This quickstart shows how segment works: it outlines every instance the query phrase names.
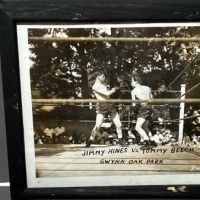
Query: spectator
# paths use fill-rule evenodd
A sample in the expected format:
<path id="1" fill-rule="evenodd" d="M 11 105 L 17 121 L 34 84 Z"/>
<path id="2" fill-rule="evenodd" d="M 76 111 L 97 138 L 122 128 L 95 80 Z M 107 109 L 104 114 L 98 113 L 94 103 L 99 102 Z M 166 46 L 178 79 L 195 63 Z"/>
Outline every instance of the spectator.
<path id="1" fill-rule="evenodd" d="M 192 144 L 195 145 L 199 145 L 198 138 L 196 134 L 193 134 L 192 137 Z"/>
<path id="2" fill-rule="evenodd" d="M 55 129 L 55 143 L 62 143 L 63 138 L 63 134 L 65 131 L 65 127 L 64 127 L 59 123 L 57 127 Z"/>
<path id="3" fill-rule="evenodd" d="M 74 144 L 74 139 L 72 135 L 70 135 L 69 138 L 69 142 L 70 144 Z"/>
<path id="4" fill-rule="evenodd" d="M 52 128 L 50 124 L 48 124 L 47 128 L 45 128 L 43 132 L 44 132 L 45 137 L 44 140 L 45 138 L 45 143 L 51 144 L 52 142 L 53 144 L 53 136 L 55 132 L 53 128 Z"/>
<path id="5" fill-rule="evenodd" d="M 39 129 L 35 131 L 34 138 L 35 144 L 43 144 L 44 133 Z"/>
<path id="6" fill-rule="evenodd" d="M 82 133 L 80 137 L 80 143 L 82 144 L 86 144 L 86 136 Z"/>
<path id="7" fill-rule="evenodd" d="M 80 144 L 80 137 L 81 135 L 78 129 L 75 129 L 73 136 L 74 140 L 75 145 L 76 144 Z"/>

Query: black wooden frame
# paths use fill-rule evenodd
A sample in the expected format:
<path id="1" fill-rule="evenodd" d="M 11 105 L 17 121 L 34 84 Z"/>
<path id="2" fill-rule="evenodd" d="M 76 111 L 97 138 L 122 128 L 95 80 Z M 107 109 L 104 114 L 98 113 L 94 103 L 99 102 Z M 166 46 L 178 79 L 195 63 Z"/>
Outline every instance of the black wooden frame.
<path id="1" fill-rule="evenodd" d="M 91 22 L 95 23 L 108 22 L 116 23 L 123 22 L 127 23 L 132 22 L 189 22 L 200 21 L 200 2 L 197 0 L 189 0 L 185 1 L 179 0 L 123 0 L 47 0 L 43 1 L 31 0 L 0 0 L 0 49 L 2 69 L 6 126 L 8 149 L 9 167 L 12 199 L 58 199 L 81 198 L 164 198 L 200 198 L 200 185 L 187 186 L 188 192 L 184 193 L 179 192 L 173 193 L 166 190 L 166 186 L 144 186 L 110 187 L 94 187 L 72 188 L 52 188 L 28 189 L 26 183 L 25 157 L 24 146 L 21 103 L 20 88 L 20 81 L 18 61 L 17 41 L 16 34 L 16 22 L 31 22 L 35 23 L 40 22 L 55 22 L 59 23 L 70 22 L 84 23 Z"/>

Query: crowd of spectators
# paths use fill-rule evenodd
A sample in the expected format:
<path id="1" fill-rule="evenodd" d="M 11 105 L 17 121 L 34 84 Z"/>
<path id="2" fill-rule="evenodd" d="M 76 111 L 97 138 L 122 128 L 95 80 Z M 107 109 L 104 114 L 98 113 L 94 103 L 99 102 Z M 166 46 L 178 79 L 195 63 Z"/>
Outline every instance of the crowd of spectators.
<path id="1" fill-rule="evenodd" d="M 41 130 L 42 129 L 37 129 L 35 132 L 34 138 L 35 144 L 85 144 L 86 142 L 86 136 L 82 133 L 78 132 L 80 131 L 76 129 L 71 131 L 65 129 L 65 127 L 60 124 L 54 128 L 50 125 L 48 125 L 45 129 Z"/>
<path id="2" fill-rule="evenodd" d="M 35 144 L 85 144 L 88 136 L 81 132 L 77 129 L 71 130 L 67 130 L 62 124 L 58 124 L 55 128 L 49 123 L 46 128 L 36 130 L 34 136 Z M 200 146 L 200 110 L 195 109 L 190 106 L 185 115 L 183 144 L 187 146 Z M 152 135 L 151 139 L 158 145 L 176 145 L 178 142 L 178 132 L 170 128 L 170 125 L 168 125 L 158 118 L 157 122 L 152 124 L 151 131 L 152 131 Z M 96 138 L 95 143 L 98 144 L 113 144 L 113 145 L 117 144 L 117 136 L 113 127 L 111 123 L 106 123 L 111 125 L 107 127 L 106 126 L 101 128 Z M 124 127 L 122 127 L 123 133 L 124 142 L 128 144 L 140 144 L 140 138 L 134 129 L 134 123 L 129 123 L 126 121 L 123 122 Z M 163 112 L 164 117 L 161 119 L 168 120 L 169 113 Z M 123 116 L 126 118 L 121 120 L 130 120 L 128 117 L 129 115 L 126 116 L 123 112 Z M 126 112 L 130 112 L 128 109 Z"/>
<path id="3" fill-rule="evenodd" d="M 196 108 L 192 106 L 189 106 L 189 107 L 186 112 L 184 117 L 185 117 L 185 124 L 184 128 L 185 132 L 185 141 L 184 141 L 187 146 L 200 146 L 200 112 L 199 108 L 200 107 Z"/>
<path id="4" fill-rule="evenodd" d="M 36 130 L 35 133 L 34 138 L 35 144 L 85 144 L 87 139 L 87 136 L 79 131 L 78 129 L 72 130 L 66 130 L 64 126 L 60 125 L 59 125 L 54 128 L 50 125 L 47 126 L 47 127 L 42 130 L 40 129 Z M 153 131 L 153 135 L 151 138 L 155 141 L 157 145 L 169 145 L 174 143 L 177 141 L 173 134 L 170 130 L 163 127 L 158 126 L 160 127 L 155 126 L 155 128 Z M 115 130 L 112 126 L 110 127 L 102 127 L 99 132 L 95 140 L 95 143 L 98 144 L 113 145 L 117 144 L 117 136 L 115 132 Z M 139 144 L 140 142 L 140 138 L 139 136 L 134 129 L 131 129 L 127 130 L 123 130 L 123 138 L 125 143 L 128 144 Z M 194 135 L 194 142 L 196 137 Z"/>

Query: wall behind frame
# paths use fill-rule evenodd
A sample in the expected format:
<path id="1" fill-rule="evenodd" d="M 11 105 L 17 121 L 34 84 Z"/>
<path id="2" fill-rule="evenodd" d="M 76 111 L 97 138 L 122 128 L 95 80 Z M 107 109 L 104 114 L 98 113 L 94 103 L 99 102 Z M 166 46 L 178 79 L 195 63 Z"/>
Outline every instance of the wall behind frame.
<path id="1" fill-rule="evenodd" d="M 1 68 L 1 54 L 0 57 L 0 199 L 5 200 L 10 200 L 10 188 L 7 186 L 2 186 L 2 184 L 7 184 L 9 181 L 8 162 L 7 155 L 7 148 L 5 124 L 4 112 L 3 97 L 2 79 Z"/>

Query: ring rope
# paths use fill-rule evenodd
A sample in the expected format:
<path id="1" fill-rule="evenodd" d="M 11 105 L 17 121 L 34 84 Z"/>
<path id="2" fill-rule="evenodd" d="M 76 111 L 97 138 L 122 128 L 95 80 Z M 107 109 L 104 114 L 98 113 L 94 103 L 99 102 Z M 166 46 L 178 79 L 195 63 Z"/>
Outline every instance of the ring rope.
<path id="1" fill-rule="evenodd" d="M 162 103 L 160 104 L 167 103 L 173 103 L 177 104 L 182 103 L 200 103 L 200 99 L 196 98 L 192 98 L 190 99 L 159 99 L 141 100 L 121 99 L 108 99 L 104 100 L 90 99 L 32 99 L 32 103 L 35 104 L 46 104 L 44 103 L 51 104 L 69 104 L 76 103 L 74 104 L 81 103 L 130 103 L 128 104 L 135 103 L 144 103 L 151 104 Z"/>
<path id="2" fill-rule="evenodd" d="M 167 42 L 172 41 L 183 42 L 199 42 L 200 40 L 200 38 L 198 37 L 184 38 L 180 37 L 174 38 L 176 37 L 156 37 L 158 38 L 152 37 L 148 37 L 150 38 L 144 37 L 146 38 L 138 37 L 99 37 L 57 37 L 47 36 L 45 37 L 28 37 L 29 41 L 50 41 L 48 42 L 56 41 L 79 42 L 77 41 L 88 42 L 117 42 L 115 41 L 122 42 Z"/>
<path id="3" fill-rule="evenodd" d="M 176 77 L 166 88 L 163 92 L 166 92 L 178 79 L 191 65 L 197 58 L 198 56 L 199 58 L 199 53 L 198 55 L 194 57 L 186 67 L 179 73 Z"/>
<path id="4" fill-rule="evenodd" d="M 152 122 L 155 123 L 174 123 L 172 122 L 176 123 L 182 120 L 192 119 L 195 118 L 200 117 L 200 115 L 196 115 L 196 117 L 194 114 L 193 116 L 181 118 L 182 119 L 176 119 L 166 120 L 160 121 L 156 120 Z M 136 120 L 121 120 L 121 122 L 126 123 L 131 123 L 129 122 L 133 123 L 136 123 Z M 77 121 L 86 122 L 95 122 L 95 120 L 79 120 Z"/>
<path id="5" fill-rule="evenodd" d="M 168 90 L 165 92 L 172 93 L 180 93 L 180 91 L 176 90 Z M 126 89 L 128 90 L 123 89 L 119 91 L 126 92 L 131 92 L 133 90 L 130 90 Z M 150 90 L 154 93 L 156 92 L 160 92 L 162 91 L 156 90 Z"/>
<path id="6" fill-rule="evenodd" d="M 167 104 L 163 104 L 165 105 L 155 105 L 153 106 L 157 108 L 158 107 L 163 107 L 176 108 L 180 108 L 180 106 L 171 105 Z M 88 103 L 87 105 L 83 104 L 77 104 L 79 105 L 74 105 L 72 106 L 81 107 L 95 107 L 98 105 L 94 104 L 90 105 Z M 48 106 L 48 105 L 52 105 L 56 106 L 53 104 L 44 104 Z M 118 106 L 119 108 L 119 105 L 114 105 L 117 107 Z"/>
<path id="7" fill-rule="evenodd" d="M 167 120 L 163 120 L 162 123 L 173 122 L 178 122 L 178 121 L 190 119 L 200 117 L 200 115 L 192 115 L 194 116 L 186 117 L 178 119 Z M 162 122 L 160 121 L 153 121 L 156 122 Z"/>
<path id="8" fill-rule="evenodd" d="M 193 87 L 189 89 L 184 93 L 178 97 L 176 98 L 180 98 L 184 96 L 190 92 L 194 89 L 198 87 L 199 85 L 200 87 L 200 82 L 194 86 Z"/>

